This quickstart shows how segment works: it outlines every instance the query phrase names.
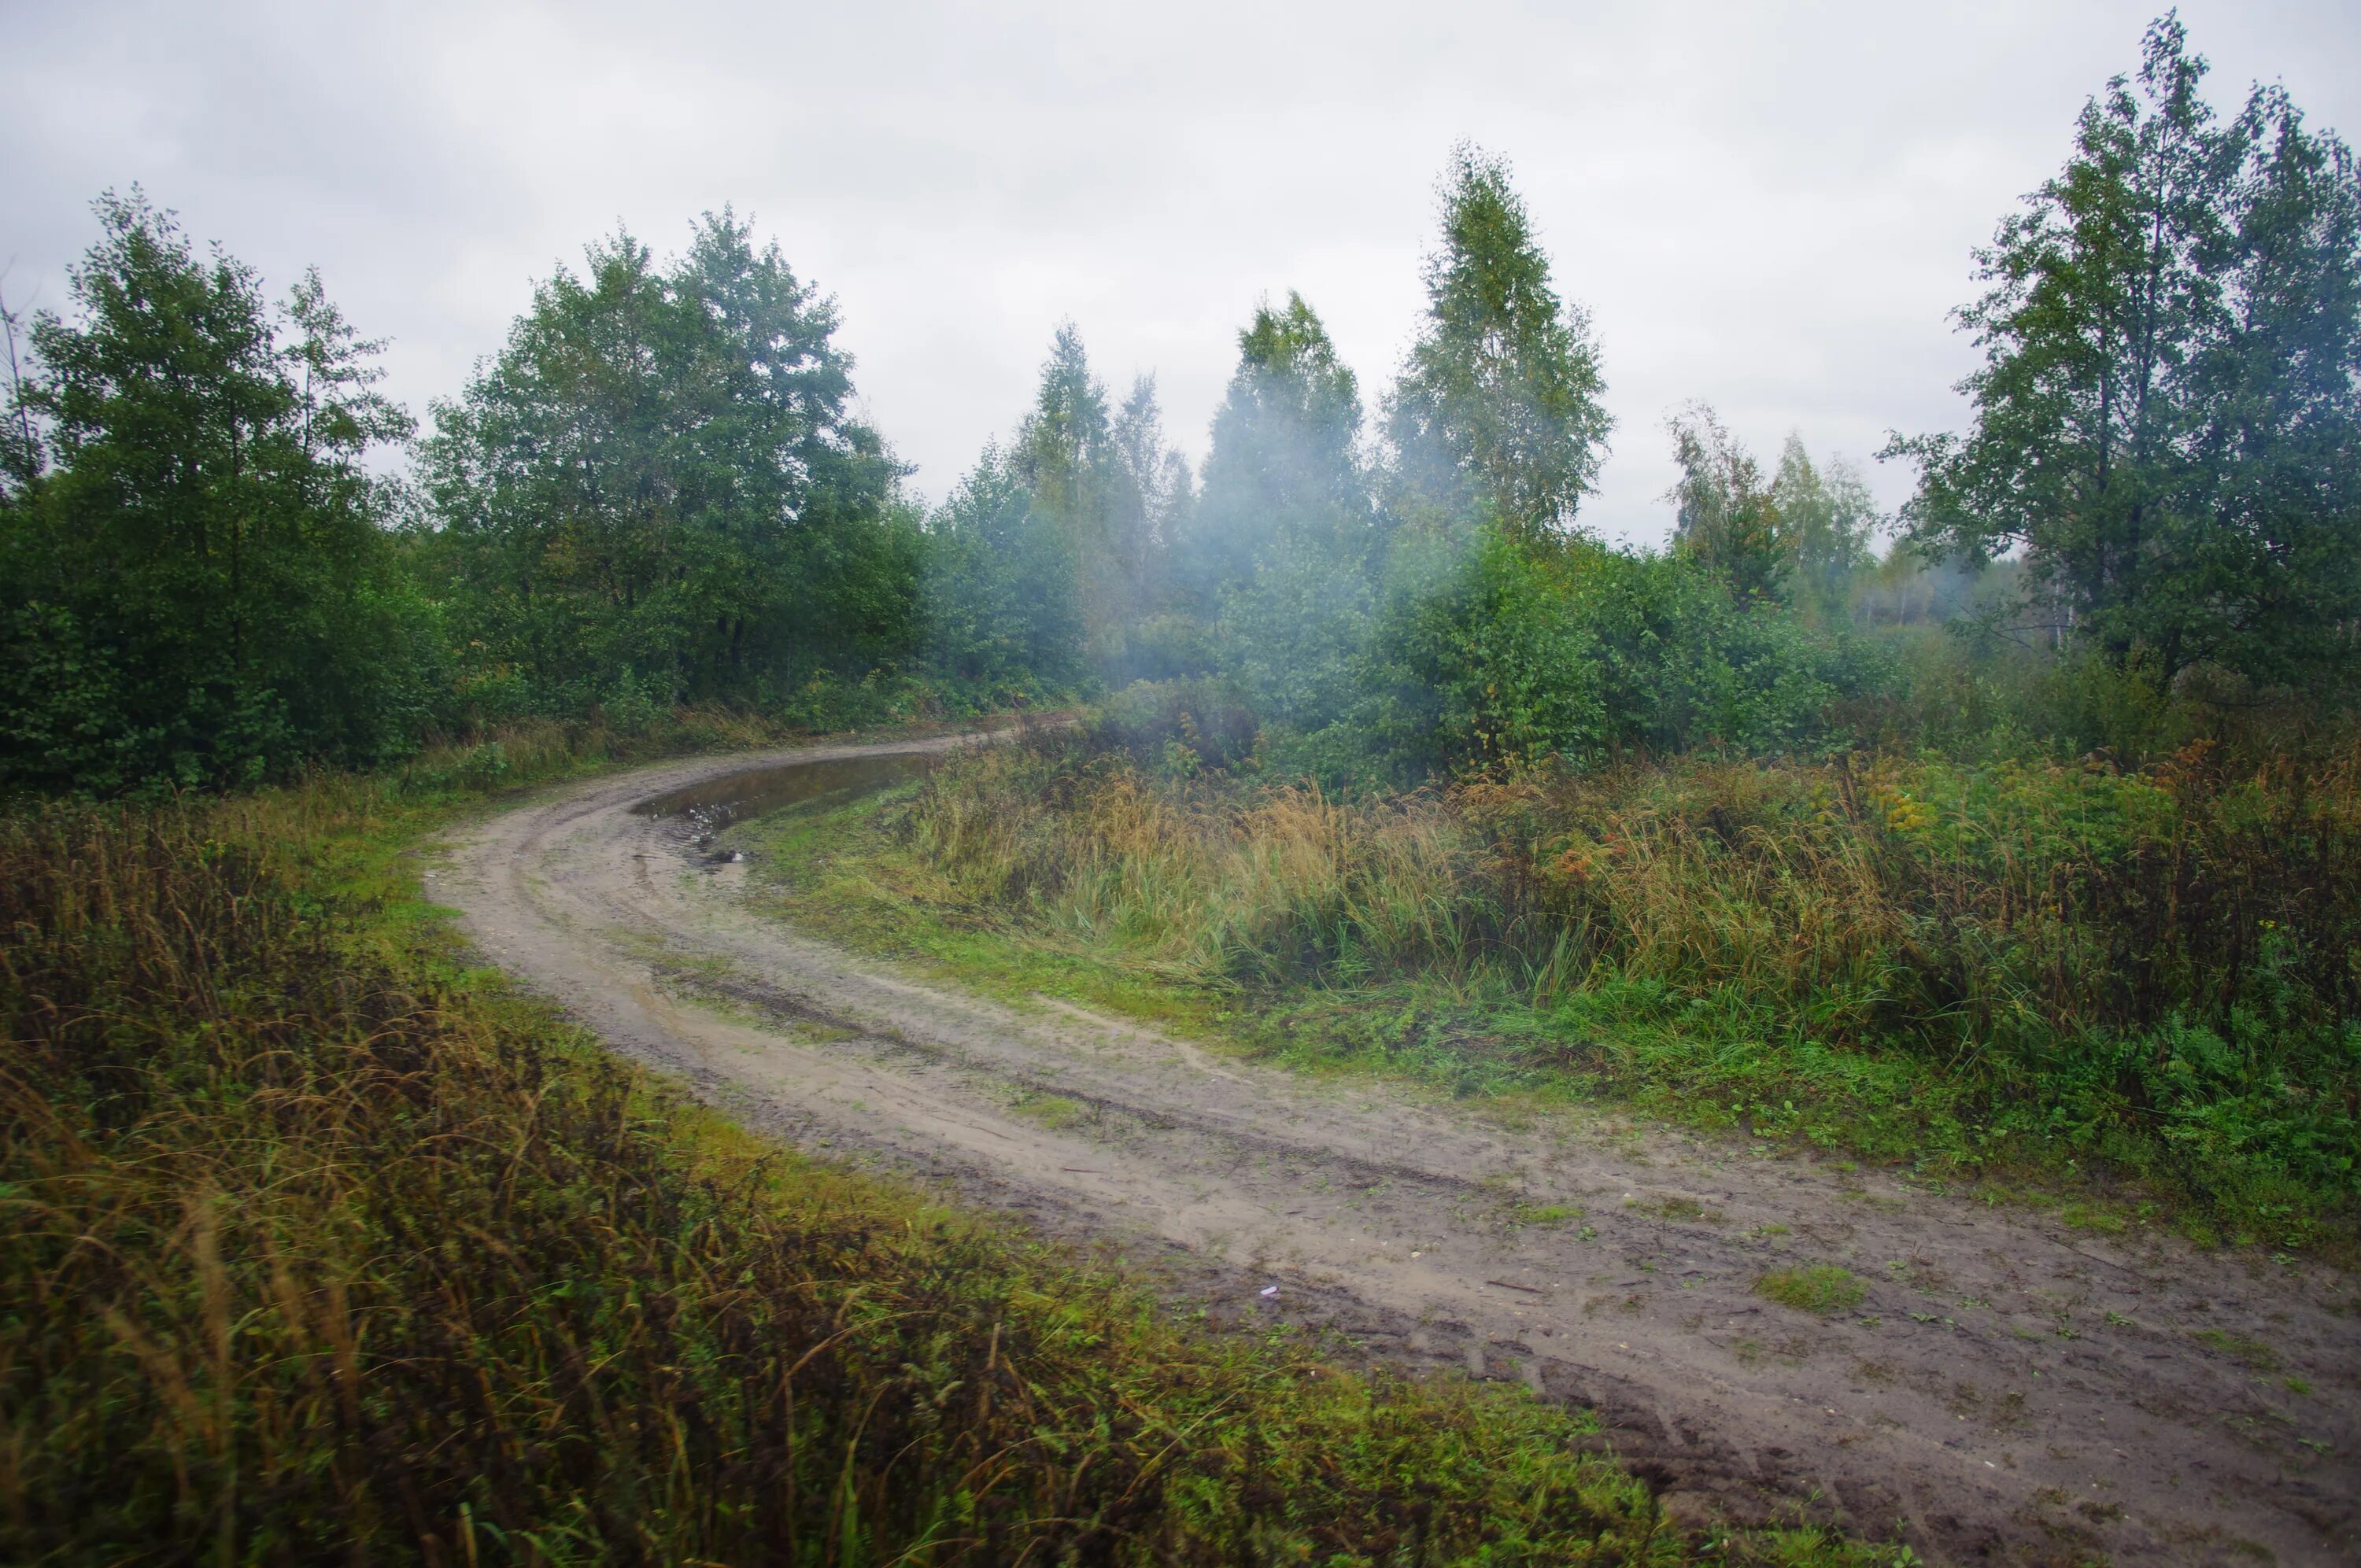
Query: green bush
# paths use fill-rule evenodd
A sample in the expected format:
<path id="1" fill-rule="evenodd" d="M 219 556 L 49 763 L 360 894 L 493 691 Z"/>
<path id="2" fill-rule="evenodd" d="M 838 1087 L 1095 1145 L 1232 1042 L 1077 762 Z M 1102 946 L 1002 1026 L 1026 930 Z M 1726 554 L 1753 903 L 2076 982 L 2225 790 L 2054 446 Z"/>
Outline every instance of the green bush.
<path id="1" fill-rule="evenodd" d="M 1430 593 L 1396 592 L 1381 636 L 1392 660 L 1426 696 L 1420 707 L 1381 722 L 1431 765 L 1463 768 L 1558 757 L 1585 766 L 1633 751 L 1665 752 L 1694 748 L 1767 754 L 1810 743 L 1825 731 L 1824 713 L 1837 696 L 1874 684 L 1877 663 L 1863 643 L 1815 631 L 1776 605 L 1737 606 L 1724 583 L 1689 557 L 1635 554 L 1578 543 L 1537 548 L 1487 532 Z"/>

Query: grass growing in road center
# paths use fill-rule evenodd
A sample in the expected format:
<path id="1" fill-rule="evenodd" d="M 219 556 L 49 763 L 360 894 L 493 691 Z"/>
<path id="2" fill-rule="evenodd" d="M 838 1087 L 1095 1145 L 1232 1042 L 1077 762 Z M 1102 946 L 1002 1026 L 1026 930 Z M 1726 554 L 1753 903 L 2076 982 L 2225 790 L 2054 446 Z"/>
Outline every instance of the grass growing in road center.
<path id="1" fill-rule="evenodd" d="M 1861 1303 L 1865 1288 L 1857 1277 L 1841 1266 L 1822 1265 L 1773 1269 L 1757 1279 L 1754 1291 L 1767 1299 L 1799 1310 L 1824 1315 L 1844 1311 Z"/>

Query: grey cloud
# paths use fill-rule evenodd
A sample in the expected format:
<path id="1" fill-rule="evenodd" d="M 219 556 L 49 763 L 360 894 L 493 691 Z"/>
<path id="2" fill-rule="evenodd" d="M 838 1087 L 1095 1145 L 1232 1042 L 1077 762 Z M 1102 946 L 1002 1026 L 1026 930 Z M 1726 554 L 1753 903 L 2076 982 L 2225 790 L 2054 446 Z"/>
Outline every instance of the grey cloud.
<path id="1" fill-rule="evenodd" d="M 1110 378 L 1153 367 L 1176 433 L 1194 455 L 1231 366 L 1234 332 L 1258 296 L 1302 290 L 1371 388 L 1387 381 L 1413 329 L 1434 176 L 1452 140 L 1467 135 L 1512 158 L 1566 292 L 1594 314 L 1620 430 L 1589 519 L 1609 536 L 1660 539 L 1670 473 L 1660 418 L 1685 398 L 1713 400 L 1742 438 L 1768 452 L 1787 433 L 1864 458 L 1886 431 L 1950 424 L 1970 351 L 1944 318 L 1968 293 L 1969 248 L 2059 161 L 2082 99 L 2132 61 L 2153 0 L 2055 5 L 1191 5 L 1185 6 L 714 4 L 676 5 L 86 5 L 0 10 L 1 148 L 10 195 L 0 219 L 9 300 L 61 301 L 63 267 L 90 241 L 89 196 L 135 181 L 282 284 L 314 260 L 356 323 L 392 338 L 393 389 L 415 407 L 454 389 L 550 270 L 620 220 L 660 248 L 679 244 L 697 212 L 731 201 L 778 236 L 798 271 L 838 297 L 871 413 L 939 495 L 990 434 L 1016 422 L 1055 320 L 1071 314 Z M 2226 104 L 2255 77 L 2281 78 L 2318 123 L 2361 132 L 2361 26 L 2345 5 L 2201 0 L 2181 9 Z M 1906 477 L 1881 472 L 1880 496 L 1898 500 Z"/>

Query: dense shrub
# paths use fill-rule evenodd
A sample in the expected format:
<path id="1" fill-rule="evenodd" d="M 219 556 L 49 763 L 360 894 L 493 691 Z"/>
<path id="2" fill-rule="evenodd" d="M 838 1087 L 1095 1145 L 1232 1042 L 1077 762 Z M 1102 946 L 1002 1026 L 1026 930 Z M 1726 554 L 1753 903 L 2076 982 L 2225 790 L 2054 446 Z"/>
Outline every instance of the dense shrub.
<path id="1" fill-rule="evenodd" d="M 1579 974 L 1647 978 L 1680 995 L 1739 997 L 1763 1026 L 1842 1046 L 1911 1049 L 1986 1080 L 1996 1096 L 2037 1105 L 2090 1143 L 2151 1135 L 2197 1187 L 2276 1170 L 2318 1191 L 2361 1192 L 2361 756 L 2322 769 L 2234 769 L 2200 743 L 2147 773 L 2122 773 L 2099 762 L 1966 765 L 1927 757 L 1809 766 L 1692 761 L 1587 778 L 1535 776 L 1463 786 L 1454 802 L 1489 833 L 1533 905 L 1564 925 Z"/>
<path id="2" fill-rule="evenodd" d="M 1870 684 L 1872 660 L 1862 644 L 1813 630 L 1782 608 L 1736 604 L 1723 581 L 1689 557 L 1633 554 L 1577 543 L 1539 549 L 1487 533 L 1433 592 L 1397 597 L 1384 634 L 1396 660 L 1432 696 L 1419 723 L 1391 727 L 1434 762 L 1464 767 L 1556 756 L 1588 763 L 1634 751 L 1663 752 L 1696 747 L 1758 753 L 1788 750 L 1818 738 L 1831 700 Z"/>

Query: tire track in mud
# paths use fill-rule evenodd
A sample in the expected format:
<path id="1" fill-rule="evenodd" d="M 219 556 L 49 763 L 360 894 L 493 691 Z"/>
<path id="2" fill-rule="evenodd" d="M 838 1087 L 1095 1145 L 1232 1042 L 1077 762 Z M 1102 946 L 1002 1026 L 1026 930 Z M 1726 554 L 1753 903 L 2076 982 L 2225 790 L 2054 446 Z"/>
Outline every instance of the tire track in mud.
<path id="1" fill-rule="evenodd" d="M 1057 1003 L 1013 1009 L 851 954 L 746 911 L 743 864 L 715 863 L 685 819 L 643 809 L 666 795 L 723 818 L 813 783 L 859 788 L 864 767 L 964 744 L 943 738 L 674 763 L 561 789 L 457 834 L 435 884 L 482 951 L 629 1055 L 675 1074 L 744 1119 L 827 1154 L 949 1179 L 968 1197 L 1158 1263 L 1176 1291 L 1228 1322 L 1327 1324 L 1374 1357 L 1461 1366 L 1598 1408 L 1610 1445 L 1658 1487 L 1684 1522 L 1798 1511 L 1879 1537 L 1899 1530 L 1930 1561 L 2344 1563 L 2361 1556 L 2361 1283 L 2324 1267 L 2063 1230 L 2053 1218 L 1945 1197 L 1896 1179 L 1590 1114 L 1515 1128 L 1381 1082 L 1306 1080 Z M 1863 1299 L 1834 1318 L 1790 1310 L 1754 1293 L 1764 1270 L 1828 1263 L 1861 1277 Z"/>

